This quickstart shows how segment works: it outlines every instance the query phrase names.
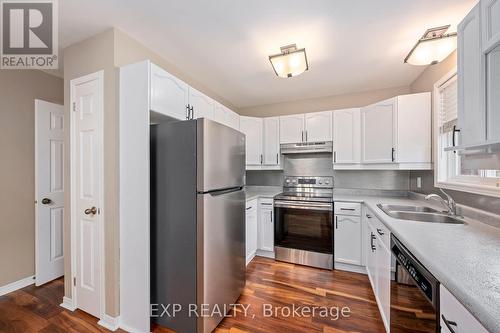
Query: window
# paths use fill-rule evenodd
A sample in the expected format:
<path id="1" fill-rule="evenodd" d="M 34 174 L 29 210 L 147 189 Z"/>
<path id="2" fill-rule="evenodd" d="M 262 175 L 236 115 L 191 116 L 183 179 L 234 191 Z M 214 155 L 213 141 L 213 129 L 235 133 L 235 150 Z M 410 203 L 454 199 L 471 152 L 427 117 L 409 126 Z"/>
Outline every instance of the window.
<path id="1" fill-rule="evenodd" d="M 481 152 L 474 154 L 466 155 L 461 152 L 445 151 L 445 148 L 453 146 L 456 133 L 454 132 L 454 128 L 457 124 L 458 117 L 457 74 L 455 70 L 449 73 L 434 85 L 435 134 L 435 146 L 436 156 L 435 183 L 436 187 L 440 187 L 477 193 L 491 195 L 500 196 L 500 172 L 497 168 L 500 157 L 497 155 Z M 494 166 L 491 168 L 487 167 L 490 165 Z"/>

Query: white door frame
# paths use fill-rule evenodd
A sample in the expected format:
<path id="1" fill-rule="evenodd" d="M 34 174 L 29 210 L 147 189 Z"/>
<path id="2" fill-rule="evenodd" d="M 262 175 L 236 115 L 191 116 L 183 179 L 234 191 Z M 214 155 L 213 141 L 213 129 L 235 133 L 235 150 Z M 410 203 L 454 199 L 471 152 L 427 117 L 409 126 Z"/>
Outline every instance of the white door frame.
<path id="1" fill-rule="evenodd" d="M 100 138 L 98 153 L 100 160 L 99 181 L 100 205 L 100 214 L 96 214 L 97 221 L 99 228 L 99 251 L 101 256 L 100 265 L 100 319 L 105 319 L 105 280 L 104 223 L 105 210 L 104 199 L 104 179 L 103 175 L 104 167 L 103 141 L 104 99 L 103 81 L 104 77 L 104 71 L 103 70 L 74 79 L 70 81 L 70 147 L 70 170 L 71 198 L 70 202 L 71 220 L 71 284 L 73 307 L 78 309 L 78 301 L 75 283 L 74 282 L 77 275 L 77 251 L 76 247 L 77 241 L 76 219 L 77 221 L 76 208 L 76 162 L 76 133 L 75 126 L 76 118 L 74 115 L 73 106 L 75 102 L 75 86 L 90 81 L 98 79 L 99 83 L 99 98 L 100 114 L 98 117 L 98 130 Z"/>

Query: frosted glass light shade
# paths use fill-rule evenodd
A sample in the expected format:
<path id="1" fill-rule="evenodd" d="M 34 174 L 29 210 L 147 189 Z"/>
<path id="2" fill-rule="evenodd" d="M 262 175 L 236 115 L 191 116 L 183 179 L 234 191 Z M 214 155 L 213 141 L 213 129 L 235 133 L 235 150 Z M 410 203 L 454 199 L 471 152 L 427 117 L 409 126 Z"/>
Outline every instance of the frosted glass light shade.
<path id="1" fill-rule="evenodd" d="M 305 49 L 301 49 L 297 50 L 295 48 L 291 50 L 287 50 L 282 47 L 282 53 L 268 57 L 277 76 L 284 78 L 293 77 L 299 75 L 308 70 L 308 65 L 306 53 Z"/>
<path id="2" fill-rule="evenodd" d="M 440 62 L 450 55 L 457 47 L 457 40 L 456 35 L 451 35 L 425 40 L 420 40 L 416 46 L 409 55 L 405 62 L 414 65 L 424 65 L 435 64 Z"/>

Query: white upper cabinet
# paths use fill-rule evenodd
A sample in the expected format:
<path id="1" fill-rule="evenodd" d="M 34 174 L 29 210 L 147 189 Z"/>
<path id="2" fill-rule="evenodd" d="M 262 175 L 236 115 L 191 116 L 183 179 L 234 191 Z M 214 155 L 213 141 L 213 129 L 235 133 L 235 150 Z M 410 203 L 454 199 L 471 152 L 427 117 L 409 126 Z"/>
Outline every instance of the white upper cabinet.
<path id="1" fill-rule="evenodd" d="M 215 104 L 214 100 L 202 93 L 195 89 L 191 87 L 189 89 L 189 103 L 192 108 L 191 119 L 205 118 L 210 119 L 214 119 L 214 110 Z"/>
<path id="2" fill-rule="evenodd" d="M 483 50 L 486 52 L 496 47 L 500 41 L 500 0 L 482 0 L 480 4 L 481 8 L 482 24 L 482 38 Z"/>
<path id="3" fill-rule="evenodd" d="M 325 111 L 323 112 L 309 113 L 305 114 L 305 136 L 304 141 L 309 142 L 332 141 L 332 111 Z"/>
<path id="4" fill-rule="evenodd" d="M 460 131 L 460 138 L 459 143 L 462 145 L 467 145 L 480 143 L 486 141 L 486 114 L 484 109 L 483 66 L 483 59 L 481 45 L 481 31 L 480 4 L 477 4 L 458 26 L 458 69 L 458 127 Z"/>
<path id="5" fill-rule="evenodd" d="M 215 102 L 214 111 L 214 115 L 213 120 L 214 120 L 220 123 L 228 126 L 234 129 L 239 130 L 239 115 L 233 111 L 221 104 L 217 102 Z"/>
<path id="6" fill-rule="evenodd" d="M 361 139 L 362 163 L 369 165 L 373 168 L 384 169 L 431 169 L 431 98 L 430 93 L 402 95 L 361 109 Z"/>
<path id="7" fill-rule="evenodd" d="M 362 123 L 362 163 L 391 163 L 395 162 L 395 149 L 396 139 L 395 137 L 396 113 L 395 109 L 396 99 L 391 99 L 361 109 Z"/>
<path id="8" fill-rule="evenodd" d="M 280 141 L 279 130 L 279 117 L 271 117 L 263 119 L 263 165 L 280 165 Z"/>
<path id="9" fill-rule="evenodd" d="M 189 91 L 189 86 L 184 82 L 155 65 L 151 63 L 150 67 L 151 77 L 150 76 L 151 85 L 150 104 L 151 110 L 180 120 L 184 120 L 187 119 L 187 111 Z"/>
<path id="10" fill-rule="evenodd" d="M 337 110 L 333 112 L 333 145 L 334 149 L 333 156 L 335 164 L 357 164 L 361 162 L 361 114 L 359 108 L 353 108 L 351 109 Z"/>
<path id="11" fill-rule="evenodd" d="M 240 131 L 246 135 L 246 165 L 261 165 L 263 162 L 262 148 L 263 148 L 262 140 L 263 136 L 263 122 L 262 118 L 240 116 Z"/>
<path id="12" fill-rule="evenodd" d="M 479 4 L 481 5 L 482 39 L 482 47 L 484 55 L 485 67 L 485 88 L 486 104 L 485 104 L 487 119 L 487 140 L 496 142 L 500 141 L 500 0 L 484 0 Z"/>
<path id="13" fill-rule="evenodd" d="M 295 115 L 283 116 L 279 117 L 280 123 L 279 129 L 280 135 L 280 144 L 295 143 L 304 142 L 305 140 L 304 132 L 305 128 L 305 123 L 304 114 L 299 114 Z"/>

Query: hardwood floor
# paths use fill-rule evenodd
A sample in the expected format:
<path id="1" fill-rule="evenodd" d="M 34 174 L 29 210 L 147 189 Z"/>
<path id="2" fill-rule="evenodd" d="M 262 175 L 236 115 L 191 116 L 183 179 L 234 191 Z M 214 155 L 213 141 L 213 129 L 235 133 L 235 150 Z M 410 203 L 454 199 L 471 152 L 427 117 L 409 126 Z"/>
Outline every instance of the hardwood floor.
<path id="1" fill-rule="evenodd" d="M 243 293 L 238 302 L 243 305 L 250 305 L 246 317 L 241 309 L 232 317 L 224 318 L 215 333 L 234 333 L 253 332 L 257 333 L 280 332 L 292 333 L 305 332 L 337 333 L 350 332 L 366 332 L 372 333 L 385 332 L 369 281 L 366 275 L 337 271 L 331 271 L 278 262 L 257 256 L 247 267 L 247 283 Z M 71 332 L 110 332 L 97 324 L 98 319 L 78 310 L 71 312 L 60 307 L 63 295 L 63 282 L 61 278 L 38 288 L 31 286 L 4 296 L 0 297 L 0 333 L 23 332 L 21 333 L 39 332 L 48 333 Z M 286 308 L 293 309 L 299 307 L 317 307 L 315 315 L 304 313 L 299 317 L 288 316 Z M 319 312 L 320 307 L 340 309 L 346 306 L 350 310 L 348 318 L 334 312 L 327 314 Z M 270 316 L 262 310 L 270 303 L 277 312 Z M 172 332 L 157 326 L 152 329 L 155 333 Z"/>

